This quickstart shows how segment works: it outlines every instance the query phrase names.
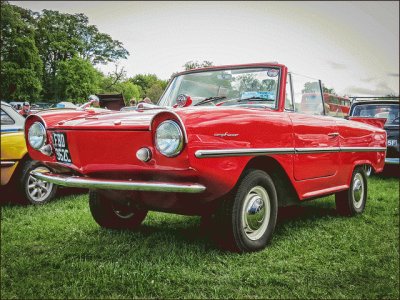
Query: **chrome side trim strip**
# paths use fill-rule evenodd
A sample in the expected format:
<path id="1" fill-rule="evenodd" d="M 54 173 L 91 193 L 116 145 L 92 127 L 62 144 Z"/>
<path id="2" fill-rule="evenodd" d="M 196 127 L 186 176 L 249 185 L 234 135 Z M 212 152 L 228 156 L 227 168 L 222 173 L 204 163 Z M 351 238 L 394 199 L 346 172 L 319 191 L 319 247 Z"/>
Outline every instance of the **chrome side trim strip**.
<path id="1" fill-rule="evenodd" d="M 215 157 L 243 156 L 258 156 L 262 155 L 285 154 L 305 154 L 320 153 L 343 152 L 365 152 L 386 151 L 386 147 L 321 147 L 319 148 L 249 148 L 235 149 L 213 150 L 198 150 L 194 153 L 197 158 Z"/>
<path id="2" fill-rule="evenodd" d="M 399 165 L 400 163 L 400 158 L 386 158 L 385 160 L 385 164 L 394 165 Z"/>
<path id="3" fill-rule="evenodd" d="M 321 153 L 340 152 L 342 148 L 338 147 L 322 147 L 320 148 L 295 148 L 296 155 L 297 154 L 304 154 Z"/>
<path id="4" fill-rule="evenodd" d="M 238 156 L 249 156 L 247 155 L 255 156 L 275 154 L 295 154 L 295 148 L 246 148 L 244 149 L 237 149 L 215 150 L 199 150 L 194 153 L 197 158 L 214 157 Z"/>
<path id="5" fill-rule="evenodd" d="M 91 189 L 126 190 L 160 192 L 169 192 L 192 193 L 199 193 L 205 191 L 206 187 L 200 184 L 182 183 L 153 182 L 143 181 L 114 180 L 108 179 L 100 179 L 72 176 L 63 175 L 51 173 L 43 173 L 32 171 L 30 174 L 35 178 L 59 185 L 70 187 L 87 188 Z"/>
<path id="6" fill-rule="evenodd" d="M 1 168 L 5 167 L 9 167 L 13 166 L 16 162 L 17 161 L 1 161 L 0 164 Z"/>
<path id="7" fill-rule="evenodd" d="M 341 147 L 341 152 L 372 152 L 379 151 L 377 152 L 385 151 L 388 149 L 385 147 Z"/>

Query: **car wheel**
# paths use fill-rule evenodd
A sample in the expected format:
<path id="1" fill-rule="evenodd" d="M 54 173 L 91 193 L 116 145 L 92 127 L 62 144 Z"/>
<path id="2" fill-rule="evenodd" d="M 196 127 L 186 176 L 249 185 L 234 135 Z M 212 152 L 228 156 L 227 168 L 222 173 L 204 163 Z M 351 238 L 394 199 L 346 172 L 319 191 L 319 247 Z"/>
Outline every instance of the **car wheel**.
<path id="1" fill-rule="evenodd" d="M 275 228 L 277 217 L 277 212 L 278 206 L 276 188 L 271 178 L 266 172 L 259 170 L 248 170 L 239 182 L 233 198 L 223 201 L 221 208 L 217 213 L 217 226 L 220 230 L 220 234 L 218 234 L 218 242 L 222 248 L 236 252 L 249 252 L 261 250 L 266 247 L 271 238 Z"/>
<path id="2" fill-rule="evenodd" d="M 135 229 L 140 225 L 147 215 L 147 211 L 136 206 L 133 201 L 125 200 L 127 201 L 118 201 L 105 196 L 106 195 L 101 194 L 94 190 L 90 190 L 89 195 L 89 204 L 91 213 L 95 221 L 102 227 L 112 229 Z"/>
<path id="3" fill-rule="evenodd" d="M 340 192 L 335 195 L 336 208 L 339 214 L 346 216 L 352 216 L 357 214 L 361 214 L 365 208 L 367 197 L 367 177 L 365 173 L 364 168 L 360 167 L 356 167 L 352 175 L 350 186 L 350 188 L 344 191 Z"/>
<path id="4" fill-rule="evenodd" d="M 51 170 L 36 161 L 28 160 L 23 163 L 21 170 L 21 175 L 19 179 L 18 185 L 18 192 L 24 202 L 28 204 L 39 205 L 45 204 L 53 199 L 55 195 L 57 190 L 57 186 L 51 183 L 34 178 L 30 173 L 31 171 L 48 172 Z"/>

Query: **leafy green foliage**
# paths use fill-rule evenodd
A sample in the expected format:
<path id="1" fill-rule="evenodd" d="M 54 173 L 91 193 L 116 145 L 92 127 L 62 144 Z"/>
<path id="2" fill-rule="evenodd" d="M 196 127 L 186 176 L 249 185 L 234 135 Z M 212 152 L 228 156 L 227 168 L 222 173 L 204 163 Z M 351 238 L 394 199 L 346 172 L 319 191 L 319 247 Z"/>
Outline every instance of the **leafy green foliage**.
<path id="1" fill-rule="evenodd" d="M 328 88 L 324 86 L 323 87 L 323 92 L 326 93 L 334 95 L 337 95 L 334 89 L 335 88 Z"/>
<path id="2" fill-rule="evenodd" d="M 99 32 L 96 26 L 90 25 L 87 17 L 83 14 L 64 14 L 57 11 L 44 10 L 37 21 L 37 29 L 36 42 L 40 50 L 40 55 L 44 63 L 45 75 L 44 81 L 46 89 L 44 95 L 50 98 L 55 90 L 54 82 L 57 71 L 58 62 L 67 60 L 77 56 L 94 64 L 112 62 L 122 58 L 126 58 L 129 54 L 127 50 L 122 47 L 122 43 L 112 39 L 109 35 Z"/>
<path id="3" fill-rule="evenodd" d="M 99 32 L 96 26 L 89 24 L 88 17 L 83 14 L 67 14 L 44 9 L 42 13 L 36 13 L 8 3 L 1 0 L 1 32 L 2 44 L 0 53 L 2 62 L 8 63 L 7 68 L 2 67 L 1 97 L 4 98 L 17 100 L 25 96 L 32 99 L 37 99 L 43 87 L 43 95 L 45 99 L 53 99 L 61 96 L 60 100 L 71 95 L 76 96 L 80 93 L 75 88 L 63 91 L 59 90 L 63 87 L 72 88 L 71 84 L 60 85 L 56 78 L 58 76 L 59 66 L 66 66 L 62 63 L 77 57 L 94 65 L 107 63 L 127 58 L 129 54 L 120 41 L 114 40 L 107 34 Z M 27 87 L 17 87 L 18 82 L 8 80 L 16 74 L 31 77 L 22 79 L 20 83 L 25 82 L 32 83 Z M 28 91 L 32 89 L 30 94 L 19 94 L 23 90 Z M 85 75 L 80 73 L 80 77 L 89 77 L 93 74 Z M 92 88 L 87 86 L 81 90 L 89 90 Z M 27 69 L 18 71 L 16 69 Z"/>
<path id="4" fill-rule="evenodd" d="M 315 93 L 315 92 L 320 90 L 319 83 L 318 81 L 313 81 L 315 82 L 306 82 L 302 91 L 302 93 Z M 323 85 L 322 86 L 323 93 L 329 93 L 327 94 L 337 95 L 334 89 L 335 88 L 329 88 Z"/>
<path id="5" fill-rule="evenodd" d="M 154 102 L 156 102 L 160 97 L 162 93 L 166 87 L 168 83 L 168 81 L 162 80 L 158 78 L 155 74 L 139 74 L 129 79 L 131 82 L 140 87 L 140 97 L 143 98 L 148 97 Z"/>
<path id="6" fill-rule="evenodd" d="M 158 101 L 162 94 L 164 90 L 164 89 L 160 83 L 156 83 L 151 86 L 151 87 L 146 90 L 146 96 L 152 100 L 152 102 L 156 103 Z"/>
<path id="7" fill-rule="evenodd" d="M 17 99 L 20 101 L 30 101 L 34 100 L 39 99 L 40 93 L 42 87 L 41 83 L 34 70 L 27 68 L 20 68 L 16 63 L 10 62 L 2 62 L 1 67 L 2 79 L 0 83 L 1 97 L 7 99 Z"/>
<path id="8" fill-rule="evenodd" d="M 56 94 L 58 99 L 77 102 L 85 102 L 88 95 L 97 93 L 99 90 L 101 75 L 92 65 L 89 61 L 78 57 L 74 57 L 66 61 L 60 61 L 57 66 L 58 71 L 55 77 Z"/>
<path id="9" fill-rule="evenodd" d="M 101 229 L 91 217 L 86 194 L 64 196 L 44 206 L 38 207 L 5 206 L 1 207 L 1 299 L 56 299 L 63 298 L 84 299 L 171 298 L 208 299 L 224 298 L 255 299 L 276 298 L 291 299 L 399 299 L 399 180 L 394 178 L 383 178 L 375 176 L 369 179 L 369 192 L 366 210 L 363 215 L 351 218 L 341 217 L 336 214 L 333 196 L 305 203 L 296 207 L 280 209 L 275 234 L 269 246 L 264 251 L 240 255 L 218 251 L 208 237 L 200 234 L 199 218 L 151 212 L 138 231 L 122 231 Z"/>
<path id="10" fill-rule="evenodd" d="M 201 68 L 213 66 L 213 62 L 205 60 L 201 62 L 197 61 L 191 61 L 193 60 L 186 62 L 183 66 L 184 70 L 188 70 Z"/>
<path id="11" fill-rule="evenodd" d="M 305 82 L 304 86 L 304 90 L 303 88 L 302 93 L 315 93 L 321 90 L 320 89 L 319 82 L 317 81 L 313 81 L 315 82 Z"/>
<path id="12" fill-rule="evenodd" d="M 36 47 L 34 37 L 34 31 L 24 21 L 18 11 L 14 10 L 13 6 L 1 1 L 1 36 L 2 42 L 0 54 L 1 62 L 1 69 L 0 98 L 5 99 L 27 100 L 30 101 L 38 99 L 42 88 L 41 78 L 42 74 L 42 61 L 40 60 L 38 48 Z"/>

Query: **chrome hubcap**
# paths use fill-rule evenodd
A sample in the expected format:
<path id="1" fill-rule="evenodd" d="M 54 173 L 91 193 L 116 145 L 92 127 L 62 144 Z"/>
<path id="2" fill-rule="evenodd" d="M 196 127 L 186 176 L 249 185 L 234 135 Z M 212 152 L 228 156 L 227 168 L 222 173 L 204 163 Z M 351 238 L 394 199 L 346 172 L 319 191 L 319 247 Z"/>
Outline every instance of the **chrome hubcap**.
<path id="1" fill-rule="evenodd" d="M 131 202 L 130 201 L 125 203 L 119 203 L 115 201 L 113 201 L 113 210 L 116 215 L 120 218 L 125 219 L 131 218 L 134 214 L 134 208 Z"/>
<path id="2" fill-rule="evenodd" d="M 36 202 L 42 202 L 46 200 L 50 194 L 53 188 L 53 184 L 48 182 L 37 179 L 30 175 L 27 181 L 27 186 L 26 188 L 29 195 L 32 200 Z M 33 171 L 42 172 L 50 172 L 49 168 L 43 167 L 38 167 L 33 170 Z"/>
<path id="3" fill-rule="evenodd" d="M 269 221 L 270 217 L 270 200 L 268 194 L 264 188 L 260 186 L 255 186 L 257 187 L 252 188 L 246 196 L 242 209 L 242 224 L 244 232 L 250 240 L 256 240 L 260 238 L 265 232 L 268 226 Z"/>
<path id="4" fill-rule="evenodd" d="M 359 173 L 357 173 L 354 177 L 353 181 L 352 196 L 353 203 L 354 207 L 358 209 L 362 206 L 364 195 L 364 181 L 362 175 Z"/>

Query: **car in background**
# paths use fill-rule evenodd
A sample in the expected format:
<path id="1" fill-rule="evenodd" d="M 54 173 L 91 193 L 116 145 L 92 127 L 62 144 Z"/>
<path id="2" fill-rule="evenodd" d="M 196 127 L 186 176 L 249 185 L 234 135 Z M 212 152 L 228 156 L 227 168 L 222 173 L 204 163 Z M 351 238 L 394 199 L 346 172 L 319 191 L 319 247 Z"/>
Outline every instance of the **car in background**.
<path id="1" fill-rule="evenodd" d="M 22 109 L 23 105 L 24 102 L 17 102 L 13 101 L 9 103 L 12 107 L 18 111 Z"/>
<path id="2" fill-rule="evenodd" d="M 89 207 L 94 220 L 102 227 L 113 229 L 137 229 L 150 210 L 200 216 L 209 221 L 217 244 L 230 251 L 245 252 L 261 250 L 269 243 L 277 221 L 278 208 L 329 195 L 335 195 L 336 207 L 340 214 L 350 216 L 363 213 L 367 199 L 367 180 L 363 166 L 368 163 L 377 173 L 383 170 L 386 148 L 386 132 L 381 128 L 367 124 L 362 120 L 356 122 L 324 115 L 321 83 L 310 84 L 316 96 L 314 105 L 305 112 L 300 105 L 304 89 L 310 81 L 309 77 L 289 73 L 286 66 L 275 63 L 252 64 L 214 67 L 182 72 L 174 75 L 157 105 L 145 103 L 136 110 L 108 111 L 78 116 L 79 112 L 67 114 L 44 111 L 26 118 L 25 133 L 29 154 L 55 171 L 46 173 L 34 172 L 33 176 L 62 186 L 89 188 Z"/>
<path id="3" fill-rule="evenodd" d="M 43 204 L 49 202 L 55 195 L 57 190 L 57 186 L 51 183 L 39 180 L 30 175 L 30 171 L 49 171 L 51 170 L 40 162 L 32 160 L 28 154 L 25 141 L 23 130 L 25 118 L 18 113 L 11 105 L 1 101 L 1 190 L 2 201 L 11 201 L 15 200 L 21 202 L 33 204 Z"/>
<path id="4" fill-rule="evenodd" d="M 31 109 L 39 110 L 46 109 L 50 108 L 52 105 L 52 103 L 42 102 L 36 102 L 31 104 Z"/>
<path id="5" fill-rule="evenodd" d="M 400 160 L 399 137 L 399 117 L 400 97 L 353 97 L 349 115 L 351 120 L 358 119 L 369 118 L 382 119 L 382 118 L 386 119 L 384 127 L 387 133 L 387 151 L 385 160 L 385 164 L 399 166 Z"/>
<path id="6" fill-rule="evenodd" d="M 77 108 L 79 107 L 71 102 L 60 102 L 58 103 L 53 107 L 56 108 L 70 108 L 75 109 L 73 108 Z"/>

